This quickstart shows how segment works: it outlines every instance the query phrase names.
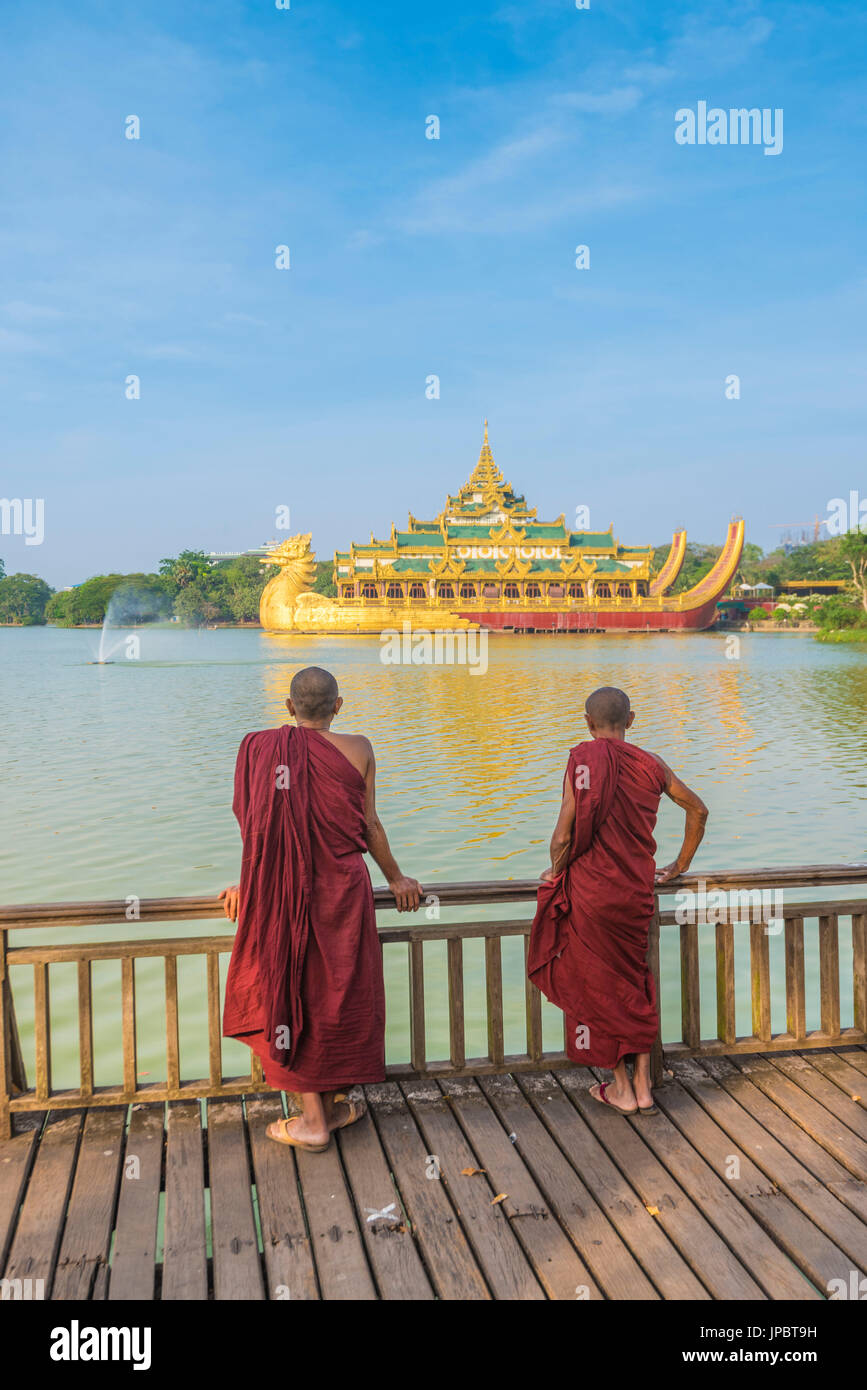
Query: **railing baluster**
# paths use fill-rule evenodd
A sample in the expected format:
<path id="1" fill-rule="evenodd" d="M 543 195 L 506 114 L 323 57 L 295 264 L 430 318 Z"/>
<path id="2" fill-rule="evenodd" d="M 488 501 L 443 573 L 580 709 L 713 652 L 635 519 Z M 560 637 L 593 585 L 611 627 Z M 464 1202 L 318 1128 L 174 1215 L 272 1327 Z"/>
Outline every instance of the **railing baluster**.
<path id="1" fill-rule="evenodd" d="M 457 1070 L 463 1070 L 466 1061 L 465 1041 L 463 970 L 463 942 L 459 937 L 449 937 L 447 943 L 450 1055 L 452 1066 Z"/>
<path id="2" fill-rule="evenodd" d="M 794 1039 L 801 1040 L 805 1038 L 806 1032 L 805 971 L 804 948 L 804 922 L 802 917 L 785 918 L 785 925 L 786 1030 Z"/>
<path id="3" fill-rule="evenodd" d="M 135 1094 L 137 1082 L 137 1050 L 135 992 L 135 957 L 124 955 L 122 959 L 122 1033 L 123 1055 L 123 1079 L 124 1093 L 131 1098 Z"/>
<path id="4" fill-rule="evenodd" d="M 693 923 L 683 923 L 680 927 L 681 977 L 681 1000 L 682 1034 L 683 1041 L 690 1049 L 698 1049 L 700 1045 L 700 986 L 698 940 L 697 924 Z"/>
<path id="5" fill-rule="evenodd" d="M 410 1056 L 413 1069 L 420 1073 L 426 1072 L 426 1046 L 424 980 L 424 954 L 423 939 L 415 936 L 410 940 L 408 951 L 410 1026 Z"/>
<path id="6" fill-rule="evenodd" d="M 752 1036 L 762 1041 L 769 1041 L 771 1036 L 770 970 L 769 959 L 769 941 L 764 920 L 750 921 L 751 998 Z"/>
<path id="7" fill-rule="evenodd" d="M 81 1086 L 82 1096 L 92 1096 L 94 1079 L 93 1064 L 92 993 L 91 961 L 83 959 L 78 962 L 77 972 L 78 978 L 78 1012 Z"/>
<path id="8" fill-rule="evenodd" d="M 485 960 L 488 1050 L 489 1059 L 495 1065 L 502 1065 L 504 1057 L 504 1029 L 501 940 L 499 936 L 487 936 L 485 940 Z"/>
<path id="9" fill-rule="evenodd" d="M 51 1059 L 48 967 L 46 963 L 34 964 L 34 1033 L 36 1078 L 35 1091 L 36 1099 L 40 1101 L 48 1101 L 51 1082 Z"/>
<path id="10" fill-rule="evenodd" d="M 820 1010 L 820 1026 L 823 1033 L 835 1038 L 840 1032 L 840 993 L 838 919 L 836 913 L 820 916 L 819 923 Z"/>
<path id="11" fill-rule="evenodd" d="M 717 1028 L 717 1038 L 725 1044 L 734 1044 L 736 1037 L 734 943 L 734 927 L 732 922 L 716 922 L 715 929 L 716 962 Z"/>
<path id="12" fill-rule="evenodd" d="M 166 1032 L 167 1084 L 170 1091 L 178 1091 L 180 1087 L 179 1036 L 178 987 L 177 974 L 177 956 L 167 955 L 164 962 L 165 970 L 165 1010 Z"/>
<path id="13" fill-rule="evenodd" d="M 853 970 L 854 1006 L 853 1015 L 854 1028 L 867 1033 L 867 913 L 852 913 Z"/>
<path id="14" fill-rule="evenodd" d="M 257 1085 L 261 1085 L 264 1080 L 264 1073 L 261 1061 L 257 1054 L 251 1052 L 251 1082 Z"/>
<path id="15" fill-rule="evenodd" d="M 664 1057 L 661 1028 L 662 1011 L 660 961 L 660 918 L 658 897 L 655 897 L 653 914 L 649 925 L 648 940 L 647 962 L 653 979 L 660 1024 L 657 1036 L 651 1048 L 651 1075 L 652 1085 L 657 1086 L 662 1084 L 664 1067 Z"/>
<path id="16" fill-rule="evenodd" d="M 208 1024 L 209 1077 L 211 1085 L 216 1086 L 221 1085 L 222 1078 L 221 1025 L 219 1003 L 220 1003 L 219 982 L 219 955 L 215 952 L 210 950 L 207 954 L 207 1002 Z"/>
<path id="17" fill-rule="evenodd" d="M 542 1023 L 542 997 L 539 990 L 529 979 L 526 972 L 529 955 L 529 933 L 524 938 L 525 988 L 525 1001 L 527 1044 L 527 1054 L 532 1061 L 540 1061 L 543 1054 Z"/>

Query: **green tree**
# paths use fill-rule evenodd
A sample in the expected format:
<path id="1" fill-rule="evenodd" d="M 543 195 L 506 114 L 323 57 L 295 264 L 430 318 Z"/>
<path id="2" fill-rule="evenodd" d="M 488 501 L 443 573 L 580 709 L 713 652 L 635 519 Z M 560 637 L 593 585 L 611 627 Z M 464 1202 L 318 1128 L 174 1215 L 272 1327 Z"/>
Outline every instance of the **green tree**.
<path id="1" fill-rule="evenodd" d="M 867 535 L 859 529 L 847 532 L 841 539 L 839 547 L 840 555 L 851 571 L 853 585 L 860 600 L 863 610 L 867 614 Z"/>
<path id="2" fill-rule="evenodd" d="M 185 585 L 175 600 L 174 611 L 185 625 L 198 627 L 227 618 L 228 611 L 222 602 L 216 596 L 213 585 L 209 586 L 200 581 L 194 581 Z"/>
<path id="3" fill-rule="evenodd" d="M 184 550 L 175 558 L 169 557 L 160 561 L 159 572 L 166 580 L 170 591 L 177 593 L 193 583 L 200 581 L 212 567 L 209 558 L 201 550 Z"/>
<path id="4" fill-rule="evenodd" d="M 45 620 L 45 610 L 53 591 L 47 583 L 37 576 L 24 573 L 18 573 L 0 578 L 0 623 L 25 626 L 43 624 Z"/>
<path id="5" fill-rule="evenodd" d="M 338 591 L 333 579 L 334 566 L 332 561 L 318 561 L 316 565 L 316 578 L 313 585 L 313 591 L 328 597 L 336 597 Z"/>

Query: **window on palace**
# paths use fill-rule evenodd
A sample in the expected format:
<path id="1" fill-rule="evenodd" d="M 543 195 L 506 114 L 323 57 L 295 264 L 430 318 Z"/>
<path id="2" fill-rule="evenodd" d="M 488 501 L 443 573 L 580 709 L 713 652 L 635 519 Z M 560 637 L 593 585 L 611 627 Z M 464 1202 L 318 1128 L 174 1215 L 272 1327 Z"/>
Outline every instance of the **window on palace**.
<path id="1" fill-rule="evenodd" d="M 401 585 L 392 583 L 387 585 L 386 597 L 389 599 L 401 599 L 403 596 Z"/>
<path id="2" fill-rule="evenodd" d="M 637 582 L 637 596 L 647 596 L 647 586 L 645 582 Z"/>
<path id="3" fill-rule="evenodd" d="M 426 596 L 424 586 L 420 583 L 413 583 L 410 587 L 410 598 L 415 599 L 424 599 Z"/>
<path id="4" fill-rule="evenodd" d="M 344 585 L 342 588 L 342 597 L 346 599 L 349 598 L 353 598 L 355 594 L 355 585 Z"/>
<path id="5" fill-rule="evenodd" d="M 618 588 L 617 592 L 619 597 L 627 598 L 631 598 L 631 590 L 629 586 L 622 583 Z"/>
<path id="6" fill-rule="evenodd" d="M 460 588 L 460 597 L 463 599 L 473 599 L 477 597 L 475 586 L 471 584 L 463 584 Z"/>
<path id="7" fill-rule="evenodd" d="M 539 585 L 535 583 L 529 583 L 526 587 L 526 597 L 528 598 L 537 599 L 541 597 L 541 590 Z"/>
<path id="8" fill-rule="evenodd" d="M 378 597 L 376 585 L 370 583 L 362 584 L 362 597 L 370 599 Z"/>
<path id="9" fill-rule="evenodd" d="M 581 584 L 571 584 L 569 588 L 568 594 L 571 599 L 583 599 L 585 596 L 584 586 Z"/>
<path id="10" fill-rule="evenodd" d="M 452 600 L 454 597 L 454 592 L 452 584 L 441 584 L 438 590 L 438 594 L 440 598 Z"/>
<path id="11" fill-rule="evenodd" d="M 517 584 L 506 584 L 504 590 L 504 597 L 507 599 L 518 599 L 520 596 L 519 589 Z"/>
<path id="12" fill-rule="evenodd" d="M 482 592 L 485 599 L 496 599 L 499 595 L 499 587 L 495 584 L 484 584 Z"/>
<path id="13" fill-rule="evenodd" d="M 607 599 L 611 597 L 611 593 L 610 586 L 606 583 L 597 584 L 595 591 L 596 597 Z"/>
<path id="14" fill-rule="evenodd" d="M 549 585 L 548 592 L 548 597 L 554 599 L 562 599 L 564 595 L 564 588 L 560 585 Z"/>

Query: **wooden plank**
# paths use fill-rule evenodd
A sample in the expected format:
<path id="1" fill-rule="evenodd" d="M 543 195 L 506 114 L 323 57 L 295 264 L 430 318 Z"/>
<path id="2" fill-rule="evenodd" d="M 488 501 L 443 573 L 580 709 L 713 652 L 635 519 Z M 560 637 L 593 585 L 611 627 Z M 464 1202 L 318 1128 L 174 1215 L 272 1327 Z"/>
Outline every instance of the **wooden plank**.
<path id="1" fill-rule="evenodd" d="M 675 1079 L 762 1172 L 828 1239 L 837 1253 L 841 1252 L 860 1269 L 867 1269 L 867 1226 L 849 1210 L 806 1168 L 697 1063 L 686 1060 L 674 1064 Z M 810 1254 L 812 1260 L 817 1258 L 817 1246 L 814 1240 Z M 741 1183 L 747 1175 L 742 1174 L 736 1181 Z"/>
<path id="2" fill-rule="evenodd" d="M 715 1300 L 763 1300 L 765 1294 L 748 1269 L 703 1214 L 701 1210 L 644 1141 L 645 1126 L 656 1123 L 661 1117 L 642 1117 L 634 1123 L 610 1114 L 588 1094 L 596 1079 L 590 1070 L 582 1068 L 558 1078 L 561 1086 L 646 1206 L 657 1213 L 654 1217 Z"/>
<path id="3" fill-rule="evenodd" d="M 540 1119 L 578 1173 L 582 1175 L 595 1199 L 628 1246 L 662 1298 L 677 1300 L 706 1300 L 709 1296 L 656 1219 L 639 1198 L 553 1076 L 554 1075 L 522 1077 L 518 1084 Z"/>
<path id="4" fill-rule="evenodd" d="M 834 1115 L 863 1140 L 867 1140 L 867 1112 L 862 1105 L 854 1101 L 803 1056 L 786 1053 L 773 1055 L 773 1065 L 826 1108 L 833 1111 Z"/>
<path id="5" fill-rule="evenodd" d="M 513 1230 L 548 1297 L 559 1300 L 574 1300 L 578 1295 L 599 1301 L 603 1295 L 587 1267 L 554 1217 L 546 1200 L 475 1080 L 443 1079 L 440 1085 L 481 1166 L 498 1192 L 507 1192 L 507 1198 L 502 1205 Z"/>
<path id="6" fill-rule="evenodd" d="M 492 1063 L 496 1065 L 502 1065 L 504 1056 L 503 986 L 502 979 L 502 956 L 501 939 L 496 936 L 485 937 L 485 962 L 488 1054 Z"/>
<path id="7" fill-rule="evenodd" d="M 269 1299 L 318 1300 L 319 1294 L 311 1246 L 300 1197 L 296 1164 L 292 1150 L 266 1137 L 267 1125 L 284 1117 L 280 1095 L 273 1094 L 246 1098 L 246 1115 L 262 1236 L 266 1281 L 266 1294 Z"/>
<path id="8" fill-rule="evenodd" d="M 137 1049 L 135 987 L 135 960 L 129 955 L 122 957 L 121 966 L 123 1074 L 124 1092 L 131 1098 L 135 1095 L 137 1080 Z"/>
<path id="9" fill-rule="evenodd" d="M 41 1102 L 47 1101 L 51 1087 L 51 1059 L 48 966 L 43 964 L 37 964 L 33 966 L 34 974 L 34 1033 L 36 1078 L 35 1091 L 35 1099 Z"/>
<path id="10" fill-rule="evenodd" d="M 360 1224 L 370 1213 L 359 1212 L 357 1220 L 351 1195 L 341 1166 L 338 1146 L 333 1143 L 329 1150 L 320 1154 L 295 1150 L 300 1185 L 322 1298 L 331 1301 L 372 1301 L 378 1296 L 368 1264 Z"/>
<path id="11" fill-rule="evenodd" d="M 541 1062 L 543 1054 L 542 1016 L 542 997 L 538 989 L 527 976 L 527 965 L 529 954 L 529 936 L 524 941 L 525 999 L 527 1049 L 528 1059 L 533 1063 Z"/>
<path id="12" fill-rule="evenodd" d="M 110 1301 L 153 1300 L 155 1291 L 156 1249 L 164 1132 L 164 1105 L 134 1104 L 131 1110 L 125 1150 L 116 1221 L 115 1242 L 109 1281 L 108 1297 Z"/>
<path id="13" fill-rule="evenodd" d="M 176 1090 L 180 1087 L 179 1042 L 178 988 L 177 977 L 177 958 L 168 956 L 165 960 L 165 1007 L 166 1031 L 167 1087 L 172 1090 Z"/>
<path id="14" fill-rule="evenodd" d="M 733 1059 L 741 1071 L 811 1137 L 823 1147 L 857 1179 L 867 1182 L 867 1147 L 834 1113 L 816 1100 L 763 1056 L 738 1057 Z"/>
<path id="15" fill-rule="evenodd" d="M 41 1122 L 28 1131 L 0 1141 L 0 1273 L 4 1268 L 15 1230 L 20 1207 L 37 1150 L 41 1126 Z"/>
<path id="16" fill-rule="evenodd" d="M 599 1286 L 608 1298 L 647 1300 L 658 1299 L 658 1294 L 623 1240 L 594 1199 L 589 1190 L 549 1135 L 512 1077 L 483 1078 L 480 1085 L 508 1133 L 515 1135 L 515 1145 L 523 1161 L 530 1170 L 558 1220 L 569 1235 Z"/>
<path id="17" fill-rule="evenodd" d="M 463 966 L 462 941 L 457 938 L 449 938 L 447 945 L 447 961 L 449 1017 L 450 1056 L 452 1066 L 458 1068 L 464 1066 L 466 1056 L 465 1047 Z"/>
<path id="18" fill-rule="evenodd" d="M 867 912 L 852 913 L 853 979 L 854 1003 L 854 1016 L 853 1020 L 855 1028 L 867 1034 Z"/>
<path id="19" fill-rule="evenodd" d="M 806 1168 L 830 1191 L 867 1223 L 867 1184 L 853 1177 L 847 1169 L 792 1119 L 729 1060 L 724 1058 L 701 1059 L 703 1068 Z"/>
<path id="20" fill-rule="evenodd" d="M 762 1172 L 733 1140 L 679 1084 L 671 1084 L 657 1099 L 678 1138 L 671 1147 L 685 1153 L 687 1147 L 724 1182 L 725 1189 L 739 1201 L 744 1216 L 751 1217 L 756 1228 L 753 1237 L 761 1264 L 752 1266 L 769 1291 L 779 1290 L 779 1296 L 805 1300 L 827 1297 L 827 1283 L 849 1269 L 850 1261 Z M 732 1219 L 726 1214 L 726 1232 L 731 1239 Z M 727 1175 L 736 1170 L 737 1178 Z"/>
<path id="21" fill-rule="evenodd" d="M 385 1300 L 408 1301 L 433 1300 L 434 1292 L 425 1271 L 412 1233 L 402 1220 L 397 1224 L 383 1220 L 367 1220 L 371 1214 L 396 1204 L 395 1210 L 400 1214 L 400 1195 L 394 1183 L 372 1119 L 369 1115 L 338 1134 L 341 1157 L 353 1195 L 356 1209 L 364 1219 L 360 1222 L 367 1255 L 380 1297 Z"/>
<path id="22" fill-rule="evenodd" d="M 49 1113 L 39 1143 L 4 1272 L 4 1278 L 44 1280 L 44 1297 L 50 1298 L 55 1266 L 61 1240 L 68 1196 L 71 1188 L 83 1118 L 81 1110 L 72 1114 Z"/>
<path id="23" fill-rule="evenodd" d="M 682 1039 L 688 1048 L 697 1048 L 700 1044 L 700 984 L 697 924 L 683 923 L 680 927 L 681 995 Z"/>
<path id="24" fill-rule="evenodd" d="M 731 1141 L 725 1140 L 722 1150 L 719 1142 L 699 1152 L 665 1114 L 651 1119 L 642 1118 L 628 1123 L 642 1125 L 641 1135 L 674 1179 L 695 1202 L 706 1218 L 738 1256 L 770 1298 L 813 1298 L 819 1296 L 732 1191 L 731 1186 L 720 1174 L 724 1172 L 727 1155 L 732 1153 Z M 657 1104 L 661 1105 L 664 1094 L 666 1111 L 673 1109 L 672 1096 L 678 1089 L 674 1084 L 657 1092 Z"/>
<path id="25" fill-rule="evenodd" d="M 717 922 L 715 927 L 717 1016 L 717 1035 L 719 1040 L 727 1044 L 734 1043 L 736 1036 L 734 948 L 734 928 L 732 922 Z"/>
<path id="26" fill-rule="evenodd" d="M 253 1208 L 251 1176 L 247 1156 L 247 1147 L 242 1106 L 240 1099 L 208 1102 L 207 1123 L 211 1212 L 214 1298 L 219 1301 L 254 1301 L 263 1299 L 265 1294 Z"/>
<path id="27" fill-rule="evenodd" d="M 820 915 L 819 922 L 820 1009 L 820 1025 L 823 1032 L 832 1037 L 838 1035 L 840 1030 L 840 986 L 838 918 L 836 914 Z"/>
<path id="28" fill-rule="evenodd" d="M 434 1082 L 414 1082 L 404 1084 L 403 1093 L 427 1144 L 433 1175 L 430 1180 L 443 1182 L 493 1297 L 497 1299 L 544 1301 L 545 1294 L 514 1233 L 501 1203 L 493 1204 L 498 1191 L 486 1173 L 467 1174 L 465 1170 L 479 1168 L 478 1161 L 440 1088 Z"/>
<path id="29" fill-rule="evenodd" d="M 414 939 L 408 946 L 410 1017 L 410 1055 L 413 1068 L 421 1073 L 425 1070 L 426 1048 L 424 981 L 424 947 L 422 939 Z"/>
<path id="30" fill-rule="evenodd" d="M 858 1056 L 867 1059 L 867 1053 L 842 1053 L 830 1050 L 812 1050 L 804 1059 L 840 1088 L 843 1093 L 849 1100 L 859 1103 L 863 1108 L 867 1108 L 867 1068 L 857 1062 Z"/>
<path id="31" fill-rule="evenodd" d="M 806 1033 L 805 974 L 804 937 L 804 921 L 802 917 L 785 918 L 785 924 L 786 1025 L 788 1033 L 795 1039 L 802 1039 Z"/>
<path id="32" fill-rule="evenodd" d="M 126 1125 L 126 1107 L 88 1111 L 80 1144 L 51 1296 L 53 1300 L 85 1300 L 91 1298 L 98 1277 L 108 1264 Z"/>
<path id="33" fill-rule="evenodd" d="M 92 1094 L 94 1077 L 93 1066 L 92 992 L 91 964 L 88 960 L 79 960 L 77 968 L 79 1043 L 81 1090 L 83 1100 Z"/>
<path id="34" fill-rule="evenodd" d="M 220 1010 L 219 963 L 219 955 L 215 952 L 208 952 L 207 957 L 207 1009 L 208 1031 L 209 1077 L 211 1085 L 219 1085 L 222 1079 L 221 1027 Z"/>
<path id="35" fill-rule="evenodd" d="M 751 982 L 751 1012 L 753 1036 L 763 1041 L 768 1041 L 771 1037 L 771 1019 L 769 941 L 765 922 L 761 921 L 750 921 L 749 930 L 750 938 Z"/>
<path id="36" fill-rule="evenodd" d="M 202 1120 L 199 1101 L 171 1102 L 168 1107 L 165 1176 L 165 1203 L 163 1269 L 161 1293 L 162 1301 L 206 1300 L 208 1295 L 208 1275 L 204 1196 L 205 1186 Z"/>
<path id="37" fill-rule="evenodd" d="M 399 1088 L 392 1083 L 365 1086 L 365 1091 L 375 1119 L 378 1132 L 401 1197 L 401 1202 L 413 1227 L 430 1278 L 439 1297 L 448 1300 L 485 1300 L 489 1293 L 466 1236 L 442 1183 L 426 1177 L 429 1167 L 428 1151 Z"/>

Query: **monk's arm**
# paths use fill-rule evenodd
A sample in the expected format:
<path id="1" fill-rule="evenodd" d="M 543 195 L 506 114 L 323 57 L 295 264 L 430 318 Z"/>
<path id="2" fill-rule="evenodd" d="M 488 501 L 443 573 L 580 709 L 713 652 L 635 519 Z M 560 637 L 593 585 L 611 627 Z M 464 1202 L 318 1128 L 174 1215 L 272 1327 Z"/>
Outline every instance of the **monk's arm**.
<path id="1" fill-rule="evenodd" d="M 541 877 L 548 879 L 555 877 L 566 865 L 572 840 L 572 835 L 575 817 L 575 796 L 568 776 L 564 782 L 563 795 L 557 821 L 550 845 L 551 867 Z"/>
<path id="2" fill-rule="evenodd" d="M 699 796 L 681 780 L 662 759 L 657 758 L 663 769 L 666 777 L 665 794 L 685 811 L 685 826 L 682 846 L 676 860 L 671 864 L 657 871 L 655 878 L 656 883 L 664 883 L 686 872 L 703 837 L 709 810 Z"/>
<path id="3" fill-rule="evenodd" d="M 403 875 L 391 852 L 385 830 L 377 814 L 375 802 L 375 760 L 372 747 L 368 742 L 369 759 L 365 777 L 366 791 L 365 809 L 367 846 L 370 854 L 381 870 L 396 900 L 398 911 L 416 910 L 420 904 L 421 886 L 416 880 Z"/>

